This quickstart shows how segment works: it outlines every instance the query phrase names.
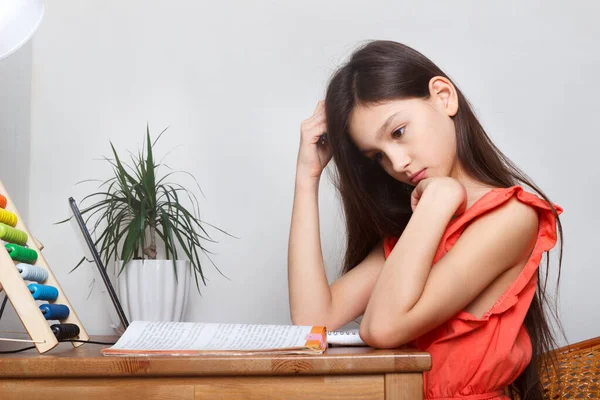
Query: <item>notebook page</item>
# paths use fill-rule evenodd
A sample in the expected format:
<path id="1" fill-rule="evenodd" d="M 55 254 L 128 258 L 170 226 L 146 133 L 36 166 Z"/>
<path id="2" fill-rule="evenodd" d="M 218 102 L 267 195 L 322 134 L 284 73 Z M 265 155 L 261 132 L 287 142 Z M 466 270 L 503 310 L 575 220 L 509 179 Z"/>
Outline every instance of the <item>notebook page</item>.
<path id="1" fill-rule="evenodd" d="M 360 336 L 359 329 L 347 329 L 349 330 L 329 331 L 327 333 L 327 340 L 329 345 L 334 346 L 367 346 Z"/>
<path id="2" fill-rule="evenodd" d="M 307 335 L 311 333 L 312 326 L 235 324 L 152 321 L 133 321 L 124 334 L 111 349 L 120 350 L 255 350 L 300 347 L 305 346 Z"/>

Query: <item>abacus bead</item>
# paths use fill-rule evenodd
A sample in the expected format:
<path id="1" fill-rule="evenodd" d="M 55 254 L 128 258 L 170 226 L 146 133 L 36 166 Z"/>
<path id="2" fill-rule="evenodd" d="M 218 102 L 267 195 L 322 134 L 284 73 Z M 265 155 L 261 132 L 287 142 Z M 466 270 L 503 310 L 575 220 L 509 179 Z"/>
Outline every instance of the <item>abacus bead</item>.
<path id="1" fill-rule="evenodd" d="M 57 299 L 58 295 L 58 289 L 52 286 L 45 285 L 41 285 L 36 283 L 28 284 L 28 288 L 32 294 L 33 298 L 36 300 L 40 300 L 53 301 Z"/>
<path id="2" fill-rule="evenodd" d="M 39 306 L 39 307 L 43 314 L 46 320 L 59 320 L 67 318 L 69 314 L 69 310 L 67 306 L 60 304 L 43 304 Z"/>

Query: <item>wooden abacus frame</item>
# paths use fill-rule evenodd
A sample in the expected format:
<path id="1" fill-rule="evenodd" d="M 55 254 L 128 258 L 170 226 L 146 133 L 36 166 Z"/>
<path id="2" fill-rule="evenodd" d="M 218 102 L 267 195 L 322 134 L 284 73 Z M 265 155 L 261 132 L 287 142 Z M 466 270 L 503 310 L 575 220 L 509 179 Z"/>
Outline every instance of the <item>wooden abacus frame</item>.
<path id="1" fill-rule="evenodd" d="M 3 244 L 0 250 L 0 291 L 4 290 L 13 307 L 39 352 L 44 353 L 57 346 L 59 342 L 50 328 L 49 322 L 45 318 L 39 307 L 28 288 L 27 284 L 16 267 L 16 263 L 10 256 Z M 87 333 L 41 252 L 43 246 L 33 237 L 24 223 L 1 180 L 0 183 L 0 192 L 7 200 L 5 210 L 18 216 L 15 228 L 26 233 L 28 237 L 26 246 L 38 253 L 38 258 L 33 265 L 45 269 L 48 273 L 48 277 L 44 284 L 55 287 L 58 291 L 58 297 L 51 304 L 62 304 L 68 307 L 70 311 L 68 317 L 59 322 L 64 323 L 71 323 L 77 325 L 80 330 L 79 336 L 72 338 L 84 341 L 90 340 Z M 83 342 L 71 342 L 74 347 L 82 346 Z"/>

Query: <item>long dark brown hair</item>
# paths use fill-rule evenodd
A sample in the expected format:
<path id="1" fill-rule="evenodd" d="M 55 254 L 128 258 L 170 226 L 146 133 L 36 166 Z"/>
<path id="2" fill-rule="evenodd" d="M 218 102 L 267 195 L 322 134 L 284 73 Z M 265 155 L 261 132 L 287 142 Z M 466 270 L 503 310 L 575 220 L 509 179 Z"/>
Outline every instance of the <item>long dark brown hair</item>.
<path id="1" fill-rule="evenodd" d="M 428 99 L 429 95 L 429 81 L 436 76 L 442 76 L 452 81 L 442 70 L 421 53 L 403 44 L 391 41 L 371 41 L 355 50 L 348 61 L 335 72 L 328 85 L 325 101 L 328 140 L 331 147 L 335 166 L 333 179 L 343 205 L 347 234 L 347 243 L 342 273 L 346 273 L 363 260 L 382 237 L 401 236 L 411 216 L 410 197 L 412 187 L 396 180 L 362 154 L 351 140 L 348 131 L 349 118 L 354 106 L 377 104 L 385 101 L 412 98 Z M 552 202 L 542 191 L 493 144 L 475 115 L 467 99 L 453 82 L 458 96 L 458 111 L 454 117 L 458 159 L 467 174 L 481 182 L 497 187 L 507 188 L 519 183 L 529 186 L 550 204 L 557 222 L 560 239 L 560 250 L 557 285 L 560 280 L 560 269 L 562 262 L 563 240 L 562 225 Z M 549 371 L 557 366 L 556 360 L 547 356 L 557 345 L 548 317 L 552 316 L 560 328 L 555 306 L 544 309 L 552 303 L 546 293 L 550 257 L 546 252 L 547 257 L 545 279 L 538 279 L 537 289 L 524 322 L 532 343 L 533 357 L 529 365 L 510 387 L 511 396 L 517 395 L 521 399 L 545 399 L 540 382 L 540 371 Z"/>

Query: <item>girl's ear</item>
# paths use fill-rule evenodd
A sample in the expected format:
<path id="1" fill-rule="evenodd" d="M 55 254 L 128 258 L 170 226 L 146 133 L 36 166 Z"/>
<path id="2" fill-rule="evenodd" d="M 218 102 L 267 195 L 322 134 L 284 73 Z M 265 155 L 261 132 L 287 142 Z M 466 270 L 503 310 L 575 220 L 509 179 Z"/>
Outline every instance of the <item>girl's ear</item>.
<path id="1" fill-rule="evenodd" d="M 446 112 L 448 116 L 452 117 L 458 112 L 458 96 L 454 85 L 446 78 L 442 76 L 436 76 L 430 79 L 429 86 L 430 98 Z"/>

